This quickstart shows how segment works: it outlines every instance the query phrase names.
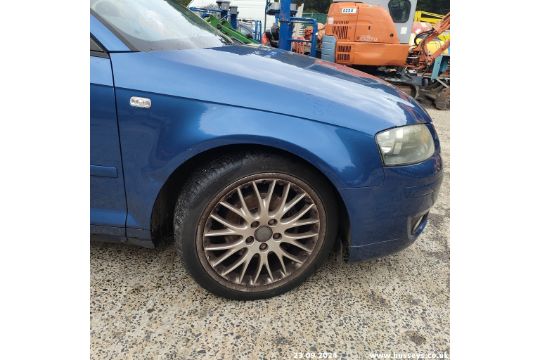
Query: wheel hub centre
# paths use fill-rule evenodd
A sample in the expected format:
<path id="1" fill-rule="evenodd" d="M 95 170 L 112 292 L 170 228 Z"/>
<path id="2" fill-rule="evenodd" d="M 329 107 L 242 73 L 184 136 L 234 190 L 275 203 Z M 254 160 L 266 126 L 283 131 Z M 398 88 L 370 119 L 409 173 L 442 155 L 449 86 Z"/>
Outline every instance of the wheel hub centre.
<path id="1" fill-rule="evenodd" d="M 273 233 L 270 227 L 266 226 L 260 226 L 255 232 L 255 239 L 260 242 L 265 242 L 269 240 L 272 237 Z"/>

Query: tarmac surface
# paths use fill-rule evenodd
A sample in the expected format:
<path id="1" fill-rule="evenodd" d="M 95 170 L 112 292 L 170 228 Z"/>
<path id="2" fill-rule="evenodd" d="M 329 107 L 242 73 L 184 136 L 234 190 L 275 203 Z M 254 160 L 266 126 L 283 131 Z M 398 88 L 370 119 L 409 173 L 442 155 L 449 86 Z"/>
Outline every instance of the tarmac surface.
<path id="1" fill-rule="evenodd" d="M 319 270 L 301 286 L 283 295 L 266 300 L 243 302 L 222 299 L 203 290 L 189 276 L 176 256 L 173 245 L 157 249 L 146 249 L 120 245 L 91 243 L 91 359 L 263 359 L 326 358 L 369 359 L 378 354 L 433 354 L 450 353 L 449 285 L 450 269 L 449 229 L 450 215 L 449 192 L 450 170 L 449 154 L 450 128 L 450 112 L 427 109 L 433 119 L 441 141 L 445 170 L 445 177 L 437 203 L 430 213 L 430 221 L 425 231 L 414 244 L 399 253 L 379 259 L 358 263 L 344 263 L 335 256 L 330 257 Z"/>

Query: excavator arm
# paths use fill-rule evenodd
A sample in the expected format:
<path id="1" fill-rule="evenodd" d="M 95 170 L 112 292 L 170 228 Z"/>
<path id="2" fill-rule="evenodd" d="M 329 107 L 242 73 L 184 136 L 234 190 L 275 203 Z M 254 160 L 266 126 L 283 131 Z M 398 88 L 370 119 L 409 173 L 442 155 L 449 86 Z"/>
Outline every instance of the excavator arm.
<path id="1" fill-rule="evenodd" d="M 427 46 L 432 41 L 436 39 L 444 32 L 450 29 L 450 12 L 444 16 L 440 22 L 434 25 L 433 29 L 428 32 L 426 37 L 425 37 L 412 49 L 411 54 L 419 59 L 413 67 L 419 70 L 424 69 L 430 66 L 438 56 L 440 56 L 450 45 L 450 40 L 445 41 L 437 50 L 432 53 L 430 53 Z"/>

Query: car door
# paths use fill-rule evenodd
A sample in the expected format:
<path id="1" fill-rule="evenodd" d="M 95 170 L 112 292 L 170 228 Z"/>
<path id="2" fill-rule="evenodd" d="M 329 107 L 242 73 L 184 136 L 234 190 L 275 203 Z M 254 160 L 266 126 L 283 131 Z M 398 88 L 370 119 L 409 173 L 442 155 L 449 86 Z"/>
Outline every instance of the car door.
<path id="1" fill-rule="evenodd" d="M 90 73 L 90 101 L 91 149 L 90 153 L 91 197 L 91 233 L 124 237 L 125 233 L 126 213 L 127 211 L 118 124 L 117 119 L 115 93 L 111 63 L 107 52 L 91 36 Z"/>

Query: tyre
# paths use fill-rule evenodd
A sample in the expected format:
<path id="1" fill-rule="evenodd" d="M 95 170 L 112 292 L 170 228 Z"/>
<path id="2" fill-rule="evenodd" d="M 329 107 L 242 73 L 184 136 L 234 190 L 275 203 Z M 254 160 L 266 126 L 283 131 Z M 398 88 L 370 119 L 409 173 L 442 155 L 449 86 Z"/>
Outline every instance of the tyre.
<path id="1" fill-rule="evenodd" d="M 317 172 L 303 163 L 281 155 L 260 153 L 249 153 L 238 156 L 224 156 L 199 169 L 186 184 L 177 201 L 174 218 L 175 241 L 177 249 L 187 269 L 199 284 L 216 295 L 232 299 L 247 300 L 266 298 L 286 292 L 302 283 L 328 255 L 336 238 L 338 210 L 334 193 L 328 182 Z"/>

